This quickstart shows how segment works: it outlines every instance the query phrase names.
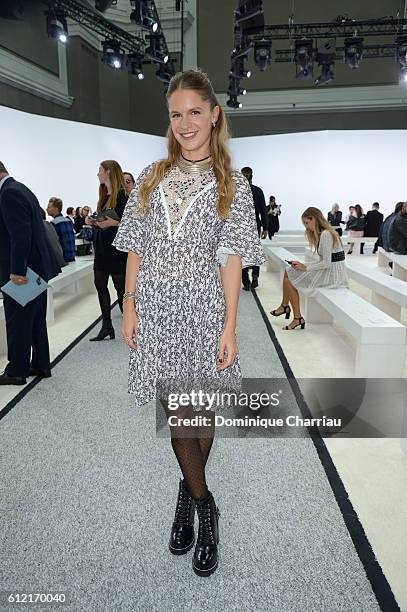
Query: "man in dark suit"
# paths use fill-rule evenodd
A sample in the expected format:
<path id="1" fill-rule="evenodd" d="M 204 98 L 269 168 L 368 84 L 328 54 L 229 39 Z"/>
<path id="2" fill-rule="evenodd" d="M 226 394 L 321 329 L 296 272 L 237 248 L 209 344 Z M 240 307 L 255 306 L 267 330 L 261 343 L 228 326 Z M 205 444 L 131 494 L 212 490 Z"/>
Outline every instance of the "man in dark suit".
<path id="1" fill-rule="evenodd" d="M 26 275 L 28 266 L 46 281 L 54 277 L 61 271 L 57 263 L 49 242 L 46 237 L 38 201 L 34 194 L 24 185 L 14 180 L 8 173 L 2 162 L 0 162 L 0 288 L 10 280 L 18 286 L 27 283 Z M 46 322 L 47 293 L 46 291 L 23 307 L 3 292 L 8 351 L 8 363 L 3 374 L 0 375 L 0 385 L 22 385 L 26 383 L 26 376 L 33 375 L 47 377 L 51 375 L 49 349 Z"/>
<path id="2" fill-rule="evenodd" d="M 249 167 L 244 167 L 241 171 L 244 176 L 246 177 L 250 184 L 254 201 L 254 210 L 256 219 L 258 234 L 262 239 L 266 238 L 267 234 L 268 221 L 267 218 L 267 211 L 264 194 L 261 188 L 252 184 L 253 170 Z M 250 288 L 254 289 L 258 287 L 258 279 L 260 270 L 259 266 L 254 266 L 250 268 L 242 268 L 242 278 L 243 288 L 248 291 Z M 252 282 L 250 283 L 248 270 L 252 269 Z"/>
<path id="3" fill-rule="evenodd" d="M 378 237 L 379 235 L 381 226 L 384 218 L 383 214 L 378 211 L 380 206 L 378 202 L 374 202 L 372 206 L 372 210 L 368 211 L 366 215 L 365 236 L 374 237 Z M 373 253 L 376 253 L 378 246 L 378 242 L 376 242 L 374 246 Z"/>

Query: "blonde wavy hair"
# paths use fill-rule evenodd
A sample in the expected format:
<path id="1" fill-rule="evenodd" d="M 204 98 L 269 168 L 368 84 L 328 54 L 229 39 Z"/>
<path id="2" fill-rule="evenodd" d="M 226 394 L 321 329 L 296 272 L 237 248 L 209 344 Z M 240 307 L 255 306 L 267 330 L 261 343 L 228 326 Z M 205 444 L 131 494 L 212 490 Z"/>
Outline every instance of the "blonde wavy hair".
<path id="1" fill-rule="evenodd" d="M 306 219 L 315 219 L 314 230 L 307 229 L 306 227 L 305 234 L 311 246 L 317 251 L 319 246 L 320 238 L 322 231 L 327 230 L 331 235 L 333 239 L 333 243 L 337 242 L 342 245 L 341 239 L 339 235 L 325 218 L 321 210 L 315 207 L 308 207 L 303 213 L 301 217 L 302 220 Z"/>
<path id="2" fill-rule="evenodd" d="M 211 112 L 217 105 L 219 109 L 219 116 L 215 126 L 212 130 L 210 142 L 210 154 L 212 158 L 214 174 L 216 178 L 218 198 L 217 207 L 218 214 L 223 218 L 227 218 L 235 192 L 235 183 L 232 177 L 232 168 L 231 157 L 228 146 L 228 141 L 230 137 L 226 115 L 223 111 L 215 94 L 211 83 L 207 75 L 202 71 L 197 69 L 177 73 L 171 79 L 166 96 L 167 101 L 176 90 L 183 89 L 196 91 L 201 97 L 203 101 L 209 101 Z M 138 193 L 140 211 L 145 214 L 149 208 L 149 199 L 153 190 L 162 180 L 167 172 L 177 161 L 181 154 L 181 147 L 173 134 L 170 124 L 167 131 L 168 149 L 167 158 L 156 162 L 141 184 Z"/>
<path id="3" fill-rule="evenodd" d="M 108 195 L 106 185 L 100 183 L 99 190 L 99 198 L 97 206 L 97 213 L 107 208 L 115 208 L 117 204 L 117 198 L 119 191 L 125 191 L 123 172 L 118 162 L 114 160 L 105 160 L 99 163 L 105 171 L 109 171 L 109 176 L 111 187 L 111 196 Z"/>

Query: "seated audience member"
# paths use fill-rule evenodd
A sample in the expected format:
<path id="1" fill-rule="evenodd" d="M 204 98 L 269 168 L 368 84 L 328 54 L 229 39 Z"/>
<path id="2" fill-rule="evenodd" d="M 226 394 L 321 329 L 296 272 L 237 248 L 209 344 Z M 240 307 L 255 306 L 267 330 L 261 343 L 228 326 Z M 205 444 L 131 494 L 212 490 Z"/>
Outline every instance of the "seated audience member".
<path id="1" fill-rule="evenodd" d="M 392 252 L 403 255 L 407 255 L 407 202 L 404 202 L 399 212 L 394 217 L 389 228 L 389 245 Z"/>
<path id="2" fill-rule="evenodd" d="M 131 173 L 126 171 L 127 172 L 123 172 L 123 175 L 126 193 L 128 196 L 133 189 L 135 185 L 135 181 L 134 177 Z"/>
<path id="3" fill-rule="evenodd" d="M 43 208 L 40 207 L 40 212 L 44 222 L 45 231 L 47 236 L 57 260 L 58 265 L 62 268 L 67 265 L 64 259 L 61 245 L 59 241 L 58 235 L 55 229 L 54 225 L 46 220 L 46 213 Z"/>
<path id="4" fill-rule="evenodd" d="M 53 218 L 52 222 L 57 233 L 62 249 L 65 263 L 75 261 L 75 238 L 74 229 L 71 221 L 65 218 L 62 214 L 62 208 L 63 204 L 61 198 L 52 197 L 49 201 L 47 209 L 47 213 Z"/>
<path id="5" fill-rule="evenodd" d="M 379 242 L 378 246 L 381 246 L 385 251 L 390 252 L 389 237 L 389 231 L 392 221 L 401 210 L 403 206 L 403 202 L 398 202 L 395 207 L 394 212 L 389 215 L 384 221 L 380 230 L 378 243 Z"/>
<path id="6" fill-rule="evenodd" d="M 363 237 L 365 228 L 366 218 L 360 205 L 354 205 L 354 215 L 350 216 L 347 222 L 346 227 L 348 231 L 350 237 Z M 354 243 L 349 243 L 348 255 L 353 253 L 353 249 Z M 361 244 L 360 249 L 360 253 L 363 254 L 363 244 Z"/>
<path id="7" fill-rule="evenodd" d="M 74 224 L 75 215 L 74 214 L 74 208 L 72 207 L 68 207 L 66 211 L 66 218 L 68 219 Z"/>
<path id="8" fill-rule="evenodd" d="M 268 219 L 268 236 L 270 241 L 276 232 L 277 234 L 280 228 L 279 221 L 279 216 L 281 213 L 281 205 L 277 204 L 274 196 L 270 196 L 269 203 L 266 207 Z"/>
<path id="9" fill-rule="evenodd" d="M 339 204 L 335 203 L 335 205 L 334 203 L 330 212 L 328 212 L 328 221 L 335 229 L 339 235 L 340 236 L 342 236 L 342 227 L 341 229 L 340 225 L 342 222 L 342 212 L 340 211 Z"/>
<path id="10" fill-rule="evenodd" d="M 325 287 L 333 288 L 348 286 L 348 280 L 345 263 L 345 255 L 341 238 L 324 217 L 321 211 L 314 207 L 309 207 L 304 212 L 301 219 L 305 227 L 307 236 L 310 246 L 314 248 L 319 257 L 319 262 L 306 264 L 296 261 L 290 261 L 290 267 L 284 272 L 282 304 L 276 309 L 271 311 L 272 316 L 280 316 L 284 314 L 287 320 L 291 312 L 290 303 L 292 307 L 294 316 L 292 322 L 283 329 L 292 330 L 298 327 L 305 328 L 305 321 L 300 312 L 299 288 L 310 296 L 316 288 Z"/>
<path id="11" fill-rule="evenodd" d="M 382 223 L 384 218 L 383 214 L 379 210 L 380 206 L 378 202 L 374 202 L 371 210 L 367 212 L 366 217 L 366 224 L 365 231 L 364 235 L 370 237 L 378 237 Z M 374 246 L 373 253 L 376 253 L 378 246 L 378 242 L 377 240 Z"/>

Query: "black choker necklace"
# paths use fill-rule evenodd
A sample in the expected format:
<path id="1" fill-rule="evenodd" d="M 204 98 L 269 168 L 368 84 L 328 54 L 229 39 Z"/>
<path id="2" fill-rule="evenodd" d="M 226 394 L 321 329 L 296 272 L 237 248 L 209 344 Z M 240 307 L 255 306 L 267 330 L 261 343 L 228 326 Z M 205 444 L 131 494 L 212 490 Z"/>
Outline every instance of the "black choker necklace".
<path id="1" fill-rule="evenodd" d="M 212 156 L 210 155 L 209 155 L 199 160 L 190 160 L 188 159 L 181 153 L 182 158 L 186 161 L 190 163 L 198 163 L 206 160 L 210 158 Z"/>

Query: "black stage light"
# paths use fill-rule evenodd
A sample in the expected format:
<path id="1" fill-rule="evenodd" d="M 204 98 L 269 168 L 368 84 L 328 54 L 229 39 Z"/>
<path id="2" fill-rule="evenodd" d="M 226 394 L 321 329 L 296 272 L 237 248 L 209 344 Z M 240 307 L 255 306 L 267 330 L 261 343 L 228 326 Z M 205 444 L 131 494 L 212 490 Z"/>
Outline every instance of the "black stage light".
<path id="1" fill-rule="evenodd" d="M 238 101 L 236 96 L 232 96 L 228 99 L 226 103 L 228 107 L 236 109 L 241 108 L 242 108 L 242 103 L 241 103 Z"/>
<path id="2" fill-rule="evenodd" d="M 155 33 L 158 32 L 159 24 L 155 18 L 153 8 L 150 0 L 130 0 L 130 3 L 133 9 L 133 10 L 130 14 L 130 20 L 138 25 Z"/>
<path id="3" fill-rule="evenodd" d="M 313 39 L 304 38 L 295 40 L 294 60 L 296 64 L 296 78 L 303 79 L 311 78 L 313 75 L 313 64 L 314 58 Z"/>
<path id="4" fill-rule="evenodd" d="M 55 11 L 51 10 L 46 13 L 47 29 L 47 33 L 48 37 L 53 39 L 58 40 L 63 43 L 66 43 L 68 39 L 68 32 L 66 15 L 59 11 Z"/>
<path id="5" fill-rule="evenodd" d="M 263 15 L 263 4 L 262 0 L 240 0 L 238 8 L 234 11 L 235 23 L 236 25 L 244 23 L 254 19 L 257 15 Z"/>
<path id="6" fill-rule="evenodd" d="M 112 6 L 117 4 L 117 0 L 95 0 L 95 9 L 99 11 L 100 12 L 104 12 Z"/>
<path id="7" fill-rule="evenodd" d="M 168 71 L 167 65 L 166 67 L 165 64 L 160 64 L 157 71 L 155 73 L 156 77 L 161 81 L 166 84 L 168 84 L 172 77 L 172 73 L 171 75 Z"/>
<path id="8" fill-rule="evenodd" d="M 317 58 L 319 66 L 321 66 L 321 73 L 318 78 L 314 80 L 315 85 L 325 85 L 330 82 L 334 80 L 334 76 L 333 67 L 334 62 L 330 62 L 325 60 L 321 60 L 321 58 Z"/>
<path id="9" fill-rule="evenodd" d="M 396 40 L 396 57 L 400 66 L 400 70 L 399 81 L 401 85 L 406 85 L 407 81 L 407 35 L 399 35 Z"/>
<path id="10" fill-rule="evenodd" d="M 239 79 L 244 78 L 250 78 L 251 76 L 251 71 L 249 70 L 245 70 L 244 63 L 244 59 L 246 58 L 240 57 L 236 59 L 232 59 L 232 67 L 229 73 L 230 75 L 231 76 Z"/>
<path id="11" fill-rule="evenodd" d="M 148 56 L 154 61 L 160 63 L 167 64 L 169 60 L 169 56 L 167 51 L 165 50 L 164 43 L 165 43 L 164 38 L 162 34 L 155 35 L 149 35 L 148 37 L 150 45 L 146 48 L 145 53 Z"/>
<path id="12" fill-rule="evenodd" d="M 321 73 L 319 77 L 313 83 L 318 86 L 327 84 L 334 79 L 334 75 L 333 68 L 335 62 L 336 52 L 336 43 L 335 39 L 330 39 L 325 41 L 321 47 L 318 50 L 316 59 L 318 64 L 321 68 Z"/>
<path id="13" fill-rule="evenodd" d="M 260 71 L 265 71 L 271 62 L 271 57 L 272 41 L 270 40 L 263 39 L 261 40 L 255 41 L 254 50 L 254 60 L 256 65 Z"/>
<path id="14" fill-rule="evenodd" d="M 229 80 L 229 87 L 227 92 L 231 98 L 232 97 L 234 96 L 236 97 L 240 95 L 246 95 L 247 91 L 246 89 L 240 87 L 240 79 L 239 79 L 235 77 L 231 76 Z"/>
<path id="15" fill-rule="evenodd" d="M 12 19 L 14 20 L 22 18 L 25 6 L 23 0 L 8 0 L 8 2 L 0 2 L 0 18 L 5 19 Z"/>
<path id="16" fill-rule="evenodd" d="M 102 62 L 113 68 L 117 69 L 121 69 L 123 67 L 124 59 L 124 54 L 121 50 L 120 43 L 116 40 L 110 39 L 102 42 L 103 51 L 102 56 Z"/>
<path id="17" fill-rule="evenodd" d="M 349 38 L 344 39 L 344 62 L 349 68 L 354 69 L 359 68 L 361 60 L 363 56 L 363 43 L 364 39 L 361 37 L 355 37 Z"/>
<path id="18" fill-rule="evenodd" d="M 127 58 L 127 67 L 129 74 L 130 74 L 140 80 L 144 80 L 143 66 L 142 64 L 143 56 L 139 54 L 129 54 Z"/>

